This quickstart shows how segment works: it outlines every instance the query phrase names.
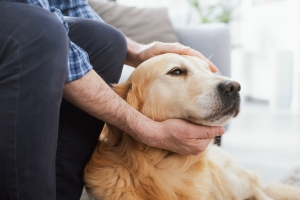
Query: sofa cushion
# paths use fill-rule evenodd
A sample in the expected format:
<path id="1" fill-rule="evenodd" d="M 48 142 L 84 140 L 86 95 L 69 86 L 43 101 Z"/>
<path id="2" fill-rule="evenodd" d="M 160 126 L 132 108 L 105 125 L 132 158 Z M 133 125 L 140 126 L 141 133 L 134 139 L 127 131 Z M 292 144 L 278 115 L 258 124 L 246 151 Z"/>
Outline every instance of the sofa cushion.
<path id="1" fill-rule="evenodd" d="M 179 40 L 176 34 L 172 25 L 166 8 L 141 8 L 124 6 L 114 2 L 105 2 L 97 0 L 89 0 L 89 3 L 94 10 L 98 13 L 105 22 L 115 27 L 121 31 L 129 38 L 137 42 L 146 44 L 154 41 L 167 42 L 178 42 Z"/>

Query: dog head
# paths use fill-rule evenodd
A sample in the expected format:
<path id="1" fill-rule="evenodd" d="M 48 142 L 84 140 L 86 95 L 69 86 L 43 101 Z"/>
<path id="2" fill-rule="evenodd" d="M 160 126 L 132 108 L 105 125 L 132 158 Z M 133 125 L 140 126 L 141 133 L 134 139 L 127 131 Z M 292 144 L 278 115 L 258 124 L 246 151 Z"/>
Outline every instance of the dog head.
<path id="1" fill-rule="evenodd" d="M 240 98 L 239 96 L 240 84 L 226 77 L 213 74 L 209 69 L 208 64 L 199 58 L 174 54 L 163 54 L 152 58 L 142 63 L 132 74 L 126 82 L 115 86 L 115 91 L 131 105 L 145 115 L 157 121 L 161 121 L 170 118 L 180 118 L 198 124 L 212 126 L 217 126 L 226 124 L 231 118 L 236 116 L 239 112 Z"/>

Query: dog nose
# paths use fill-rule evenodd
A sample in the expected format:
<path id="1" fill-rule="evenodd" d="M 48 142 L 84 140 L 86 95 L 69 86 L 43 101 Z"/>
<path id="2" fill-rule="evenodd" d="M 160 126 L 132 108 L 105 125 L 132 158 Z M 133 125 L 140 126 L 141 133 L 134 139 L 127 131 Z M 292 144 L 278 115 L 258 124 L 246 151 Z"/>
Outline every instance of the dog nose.
<path id="1" fill-rule="evenodd" d="M 219 85 L 219 88 L 222 93 L 227 93 L 227 94 L 239 92 L 241 88 L 240 84 L 238 82 L 234 81 L 223 81 L 225 82 L 221 82 Z"/>

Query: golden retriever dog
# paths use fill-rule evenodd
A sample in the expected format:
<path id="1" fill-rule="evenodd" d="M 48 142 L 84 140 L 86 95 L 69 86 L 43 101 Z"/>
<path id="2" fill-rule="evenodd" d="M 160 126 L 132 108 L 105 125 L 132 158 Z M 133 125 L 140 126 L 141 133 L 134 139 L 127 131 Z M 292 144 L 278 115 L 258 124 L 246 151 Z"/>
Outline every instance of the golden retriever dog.
<path id="1" fill-rule="evenodd" d="M 202 199 L 215 200 L 241 200 L 248 199 L 267 200 L 271 199 L 282 200 L 295 200 L 300 199 L 300 189 L 295 187 L 281 184 L 274 184 L 263 187 L 255 173 L 250 172 L 238 164 L 221 148 L 211 144 L 202 154 L 187 156 L 181 155 L 162 149 L 154 148 L 141 143 L 125 133 L 107 123 L 101 134 L 99 142 L 89 162 L 86 166 L 84 174 L 84 180 L 88 192 L 93 199 L 102 200 L 198 200 Z M 161 121 L 171 118 L 180 118 L 198 124 L 209 126 L 220 126 L 226 124 L 230 119 L 238 114 L 240 101 L 239 93 L 240 85 L 236 82 L 226 77 L 215 75 L 208 69 L 208 64 L 199 58 L 172 54 L 164 54 L 152 58 L 142 63 L 124 83 L 115 86 L 114 90 L 132 106 L 145 115 L 157 121 Z"/>

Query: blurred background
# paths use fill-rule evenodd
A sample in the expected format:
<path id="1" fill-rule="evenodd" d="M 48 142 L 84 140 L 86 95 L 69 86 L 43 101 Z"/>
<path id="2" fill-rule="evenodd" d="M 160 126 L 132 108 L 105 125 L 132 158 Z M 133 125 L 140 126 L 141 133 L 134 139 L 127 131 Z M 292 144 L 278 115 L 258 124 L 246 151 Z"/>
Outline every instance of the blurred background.
<path id="1" fill-rule="evenodd" d="M 263 182 L 283 180 L 294 167 L 300 168 L 300 1 L 296 0 L 153 0 L 149 1 L 131 0 L 117 0 L 117 4 L 131 7 L 146 8 L 152 8 L 163 7 L 167 8 L 169 17 L 174 27 L 184 26 L 189 27 L 203 26 L 203 24 L 223 24 L 229 30 L 230 44 L 229 51 L 230 61 L 226 64 L 230 65 L 230 73 L 224 74 L 238 81 L 242 87 L 241 94 L 242 98 L 241 111 L 237 118 L 231 121 L 226 133 L 222 138 L 222 147 L 227 150 L 241 163 L 261 174 Z M 216 52 L 212 52 L 209 56 L 215 57 L 219 57 Z M 219 41 L 221 49 L 223 40 Z M 217 65 L 225 64 L 221 62 Z M 228 53 L 224 51 L 224 55 Z"/>

